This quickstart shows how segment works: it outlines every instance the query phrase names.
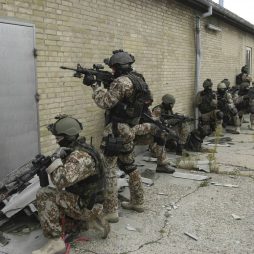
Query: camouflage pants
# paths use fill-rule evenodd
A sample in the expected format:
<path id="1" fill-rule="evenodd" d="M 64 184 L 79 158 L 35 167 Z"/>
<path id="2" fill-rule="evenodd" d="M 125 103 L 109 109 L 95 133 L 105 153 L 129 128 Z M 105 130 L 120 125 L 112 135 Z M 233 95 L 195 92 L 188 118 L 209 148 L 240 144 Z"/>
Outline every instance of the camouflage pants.
<path id="1" fill-rule="evenodd" d="M 129 185 L 131 198 L 131 202 L 137 204 L 143 204 L 144 200 L 144 196 L 143 189 L 140 176 L 134 164 L 135 160 L 134 147 L 134 143 L 135 133 L 129 125 L 122 123 L 118 123 L 117 126 L 118 135 L 123 138 L 123 149 L 127 151 L 117 156 L 104 156 L 105 166 L 106 188 L 105 199 L 103 207 L 105 213 L 113 213 L 117 211 L 118 205 L 118 193 L 117 186 L 116 165 L 118 164 L 121 170 L 128 171 L 132 172 L 127 174 L 129 174 Z M 103 133 L 103 137 L 107 137 L 108 135 L 113 133 L 111 122 L 105 128 Z M 102 142 L 102 149 L 105 145 L 104 140 Z M 126 170 L 122 169 L 126 167 Z"/>
<path id="2" fill-rule="evenodd" d="M 213 131 L 215 131 L 217 127 L 221 127 L 222 125 L 222 119 L 218 119 L 217 116 L 217 112 L 219 112 L 219 110 L 214 110 L 212 111 L 201 115 L 201 122 L 202 128 L 204 131 L 206 135 L 210 135 Z"/>
<path id="3" fill-rule="evenodd" d="M 242 109 L 240 109 L 238 113 L 240 120 L 242 120 L 243 115 L 246 114 L 250 113 L 250 121 L 251 125 L 254 125 L 254 99 L 251 99 L 246 107 L 242 107 Z M 235 103 L 236 105 L 239 104 L 243 103 L 244 99 L 244 97 L 243 96 L 239 96 L 241 97 L 236 98 Z"/>
<path id="4" fill-rule="evenodd" d="M 136 136 L 135 137 L 135 141 L 134 139 L 135 144 L 140 145 L 149 145 L 149 147 L 151 151 L 155 156 L 157 159 L 157 163 L 158 165 L 162 165 L 168 163 L 166 157 L 166 153 L 165 146 L 161 146 L 156 143 L 154 139 L 155 132 L 157 128 L 154 124 L 150 123 L 145 123 L 134 126 L 132 129 L 134 130 Z"/>
<path id="5" fill-rule="evenodd" d="M 67 216 L 76 220 L 82 221 L 86 222 L 91 220 L 94 216 L 102 211 L 102 205 L 95 205 L 93 209 L 89 210 L 85 208 L 81 209 L 78 204 L 78 196 L 69 192 L 65 191 L 59 191 L 56 189 L 48 186 L 40 189 L 39 190 L 36 197 L 38 213 L 40 221 L 41 226 L 45 237 L 52 238 L 56 238 L 61 236 L 64 230 L 61 221 L 65 216 Z"/>
<path id="6" fill-rule="evenodd" d="M 173 129 L 177 134 L 179 137 L 179 144 L 180 144 L 184 145 L 186 142 L 189 134 L 191 130 L 190 131 L 190 126 L 187 122 L 183 123 L 179 125 L 172 127 L 172 131 Z"/>

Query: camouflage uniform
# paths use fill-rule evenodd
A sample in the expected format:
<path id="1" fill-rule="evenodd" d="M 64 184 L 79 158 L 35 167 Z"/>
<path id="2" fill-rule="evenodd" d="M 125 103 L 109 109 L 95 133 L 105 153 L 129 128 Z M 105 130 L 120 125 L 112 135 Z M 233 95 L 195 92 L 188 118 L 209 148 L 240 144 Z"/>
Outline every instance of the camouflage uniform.
<path id="1" fill-rule="evenodd" d="M 247 95 L 247 91 L 243 91 L 243 93 L 241 90 L 236 93 L 234 97 L 234 102 L 238 110 L 238 113 L 241 120 L 242 120 L 244 114 L 246 114 L 250 113 L 250 120 L 251 126 L 250 124 L 251 129 L 254 129 L 254 99 L 250 98 L 248 99 L 244 97 Z M 253 87 L 250 89 L 254 89 Z"/>
<path id="2" fill-rule="evenodd" d="M 179 144 L 183 145 L 185 144 L 187 139 L 190 132 L 190 127 L 188 123 L 186 122 L 181 123 L 183 124 L 179 124 L 175 126 L 172 126 L 171 129 L 175 131 L 179 137 Z M 163 115 L 173 115 L 173 111 L 171 110 L 166 110 L 163 106 L 162 104 L 158 105 L 159 106 L 154 107 L 153 111 L 153 115 L 156 117 L 160 118 L 162 114 Z"/>
<path id="3" fill-rule="evenodd" d="M 47 171 L 50 176 L 52 182 L 57 188 L 48 187 L 44 187 L 39 190 L 37 194 L 37 208 L 42 229 L 45 236 L 49 238 L 56 238 L 61 236 L 63 232 L 61 221 L 65 216 L 67 216 L 73 219 L 83 221 L 81 222 L 88 221 L 97 216 L 102 210 L 102 205 L 95 205 L 92 210 L 89 210 L 80 206 L 80 202 L 86 207 L 87 200 L 83 199 L 81 201 L 79 196 L 65 190 L 63 188 L 67 188 L 80 181 L 94 175 L 96 172 L 95 167 L 95 163 L 90 155 L 84 151 L 74 150 L 63 162 L 60 158 L 55 160 L 49 167 Z"/>
<path id="4" fill-rule="evenodd" d="M 135 132 L 129 124 L 125 123 L 121 123 L 117 122 L 117 131 L 119 136 L 123 138 L 123 147 L 122 149 L 126 151 L 117 156 L 108 156 L 104 155 L 106 167 L 105 175 L 106 179 L 106 192 L 104 205 L 104 212 L 108 214 L 116 212 L 118 207 L 117 190 L 116 165 L 118 163 L 119 168 L 129 174 L 129 185 L 131 197 L 130 203 L 137 205 L 142 205 L 144 201 L 144 195 L 140 176 L 135 165 L 134 164 L 135 158 L 133 150 L 134 148 L 134 144 Z M 104 109 L 109 110 L 113 108 L 120 102 L 129 97 L 133 94 L 134 90 L 133 84 L 130 79 L 126 76 L 120 76 L 113 81 L 110 85 L 110 88 L 107 90 L 100 87 L 95 86 L 94 89 L 93 98 L 95 102 L 100 108 Z M 104 151 L 105 145 L 105 138 L 107 138 L 109 134 L 113 134 L 112 122 L 105 127 L 103 134 L 103 140 L 101 146 Z"/>
<path id="5" fill-rule="evenodd" d="M 135 144 L 140 145 L 149 145 L 151 151 L 157 159 L 157 165 L 165 165 L 169 163 L 169 162 L 166 155 L 165 145 L 161 145 L 156 142 L 155 138 L 158 128 L 155 124 L 151 123 L 143 123 L 138 125 L 137 125 L 132 128 L 136 136 L 134 142 L 135 140 Z"/>
<path id="6" fill-rule="evenodd" d="M 230 121 L 232 118 L 233 122 L 232 124 L 237 127 L 241 126 L 240 125 L 240 119 L 236 108 L 234 103 L 232 95 L 228 92 L 227 91 L 222 95 L 220 96 L 219 92 L 217 96 L 218 102 L 218 109 L 220 109 L 223 113 L 224 114 L 223 119 Z M 228 109 L 228 110 L 225 111 L 225 105 L 223 104 L 228 104 L 226 105 Z"/>
<path id="7" fill-rule="evenodd" d="M 216 109 L 217 107 L 217 98 L 216 94 L 212 90 L 211 94 L 213 98 L 210 102 L 202 101 L 204 100 L 206 96 L 204 92 L 205 91 L 200 91 L 196 96 L 196 105 L 201 113 L 200 122 L 203 131 L 206 136 L 211 134 L 212 132 L 216 130 L 217 127 L 221 127 L 222 123 L 222 116 L 218 117 L 221 112 L 220 110 Z M 203 111 L 201 108 L 201 104 L 206 104 L 206 105 L 208 109 L 207 111 Z"/>

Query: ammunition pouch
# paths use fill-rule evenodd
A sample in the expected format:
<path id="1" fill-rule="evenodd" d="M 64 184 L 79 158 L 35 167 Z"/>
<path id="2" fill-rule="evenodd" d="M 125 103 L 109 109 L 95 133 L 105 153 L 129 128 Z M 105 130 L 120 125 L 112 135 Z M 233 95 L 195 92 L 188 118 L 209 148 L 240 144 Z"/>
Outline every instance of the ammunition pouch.
<path id="1" fill-rule="evenodd" d="M 121 151 L 123 150 L 124 142 L 123 138 L 121 137 L 116 137 L 115 135 L 111 134 L 107 135 L 109 136 L 103 138 L 103 141 L 105 141 L 105 147 L 103 147 L 104 151 L 104 155 L 107 156 L 117 156 L 122 153 Z"/>
<path id="2" fill-rule="evenodd" d="M 202 98 L 202 100 L 201 104 L 199 104 L 198 108 L 201 113 L 201 114 L 205 114 L 212 111 L 216 109 L 217 105 L 214 105 L 213 100 L 216 98 L 214 93 L 209 91 L 210 92 L 204 92 L 201 94 Z"/>

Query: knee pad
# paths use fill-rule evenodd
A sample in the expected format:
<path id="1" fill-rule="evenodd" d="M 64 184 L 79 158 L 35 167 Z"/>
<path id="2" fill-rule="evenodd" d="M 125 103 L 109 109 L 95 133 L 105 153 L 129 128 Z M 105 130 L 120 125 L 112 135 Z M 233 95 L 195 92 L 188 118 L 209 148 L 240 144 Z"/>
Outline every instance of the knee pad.
<path id="1" fill-rule="evenodd" d="M 133 161 L 129 163 L 125 163 L 119 160 L 117 162 L 118 167 L 124 172 L 124 173 L 129 174 L 136 170 L 137 168 Z"/>

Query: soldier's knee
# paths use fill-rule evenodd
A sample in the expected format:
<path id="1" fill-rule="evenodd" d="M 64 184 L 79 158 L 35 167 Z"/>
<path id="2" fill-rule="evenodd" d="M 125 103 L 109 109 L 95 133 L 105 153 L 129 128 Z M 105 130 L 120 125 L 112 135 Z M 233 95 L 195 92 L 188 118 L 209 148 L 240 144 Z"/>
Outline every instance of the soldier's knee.
<path id="1" fill-rule="evenodd" d="M 36 198 L 39 199 L 44 198 L 42 197 L 48 198 L 46 197 L 54 196 L 56 193 L 56 189 L 53 188 L 49 186 L 41 188 L 37 191 L 36 196 Z"/>
<path id="2" fill-rule="evenodd" d="M 119 159 L 117 163 L 118 165 L 118 166 L 120 169 L 121 170 L 127 174 L 129 174 L 136 170 L 137 168 L 135 164 L 134 166 L 134 161 L 130 162 L 126 163 L 128 162 L 124 162 L 120 160 Z"/>

